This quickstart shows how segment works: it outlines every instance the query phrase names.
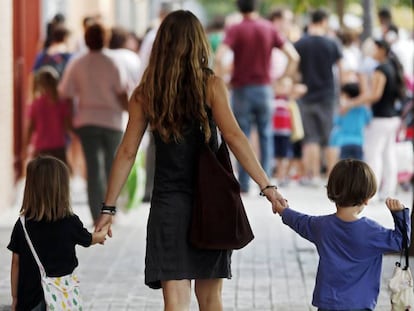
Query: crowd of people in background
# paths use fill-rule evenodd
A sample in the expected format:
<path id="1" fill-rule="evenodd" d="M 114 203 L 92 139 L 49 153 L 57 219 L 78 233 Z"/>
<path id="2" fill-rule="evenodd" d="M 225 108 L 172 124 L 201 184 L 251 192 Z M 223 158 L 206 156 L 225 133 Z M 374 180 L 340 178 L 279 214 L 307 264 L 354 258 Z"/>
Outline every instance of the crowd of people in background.
<path id="1" fill-rule="evenodd" d="M 276 179 L 279 186 L 287 186 L 294 181 L 304 186 L 321 187 L 326 181 L 326 177 L 339 159 L 352 158 L 364 160 L 373 168 L 380 185 L 379 200 L 394 194 L 399 183 L 406 189 L 411 172 L 407 175 L 400 171 L 398 160 L 399 153 L 413 150 L 400 147 L 399 142 L 410 140 L 413 126 L 412 95 L 414 86 L 412 33 L 408 34 L 397 27 L 388 8 L 378 10 L 379 30 L 375 37 L 360 40 L 361 29 L 343 27 L 332 29 L 329 22 L 329 12 L 319 9 L 297 17 L 288 7 L 274 9 L 262 17 L 256 9 L 246 8 L 225 17 L 217 16 L 205 27 L 213 52 L 210 64 L 215 73 L 228 83 L 233 111 L 242 130 L 253 142 L 265 171 Z M 161 5 L 157 22 L 140 39 L 134 32 L 119 26 L 109 27 L 100 14 L 84 17 L 83 22 L 84 35 L 71 40 L 72 48 L 68 42 L 71 33 L 63 15 L 59 13 L 48 23 L 45 40 L 33 66 L 27 126 L 23 156 L 46 153 L 56 156 L 69 164 L 72 174 L 81 176 L 87 180 L 88 200 L 94 221 L 97 220 L 113 158 L 124 131 L 128 98 L 139 82 L 146 67 L 159 24 L 174 8 L 169 2 Z M 147 182 L 144 200 L 149 201 L 151 197 L 154 154 L 154 142 L 150 140 L 146 160 Z M 249 177 L 239 165 L 238 174 L 242 193 L 249 193 Z"/>
<path id="2" fill-rule="evenodd" d="M 274 212 L 282 215 L 282 221 L 308 240 L 316 244 L 320 258 L 312 303 L 322 311 L 335 309 L 374 310 L 379 292 L 382 253 L 400 250 L 404 232 L 410 229 L 409 211 L 395 197 L 399 183 L 408 181 L 413 173 L 413 122 L 413 44 L 406 46 L 388 8 L 377 12 L 381 28 L 377 36 L 361 41 L 358 29 L 331 29 L 327 10 L 316 9 L 303 16 L 302 24 L 288 8 L 278 8 L 264 16 L 259 13 L 254 0 L 237 0 L 238 12 L 226 18 L 216 18 L 211 26 L 203 26 L 193 12 L 176 9 L 170 2 L 161 5 L 158 20 L 141 40 L 130 31 L 118 26 L 109 27 L 100 14 L 83 18 L 84 33 L 71 49 L 67 42 L 70 33 L 64 16 L 58 13 L 47 26 L 47 36 L 33 66 L 23 153 L 24 158 L 36 157 L 28 166 L 21 220 L 16 222 L 8 248 L 12 251 L 12 309 L 44 310 L 46 306 L 41 295 L 40 280 L 31 280 L 37 268 L 29 250 L 22 241 L 29 240 L 25 225 L 33 234 L 45 258 L 56 266 L 52 274 L 58 276 L 71 272 L 77 265 L 75 245 L 103 244 L 106 235 L 112 237 L 111 225 L 117 210 L 116 204 L 135 162 L 143 137 L 150 132 L 146 160 L 146 185 L 144 200 L 151 200 L 146 237 L 145 284 L 154 290 L 162 288 L 165 310 L 190 310 L 191 280 L 195 280 L 194 289 L 200 311 L 222 310 L 222 278 L 231 278 L 231 249 L 205 249 L 193 246 L 188 238 L 197 191 L 194 185 L 200 143 L 206 143 L 213 152 L 219 149 L 218 130 L 239 164 L 237 173 L 243 195 L 251 194 L 250 178 L 255 182 L 260 194 L 268 199 Z M 327 183 L 327 197 L 336 204 L 337 214 L 315 217 L 293 211 L 277 188 L 287 186 L 292 180 L 305 187 L 321 187 Z M 69 197 L 69 171 L 64 163 L 68 164 L 73 175 L 80 175 L 86 179 L 88 202 L 95 229 L 92 235 L 71 211 Z M 395 230 L 383 228 L 360 214 L 369 200 L 383 200 L 394 217 Z M 64 245 L 57 258 L 47 247 Z M 334 260 L 336 273 L 326 273 L 332 266 Z M 401 178 L 401 163 L 408 174 Z M 45 245 L 57 237 L 63 241 Z M 64 272 L 56 267 L 67 264 Z M 358 239 L 362 232 L 366 239 Z"/>
<path id="3" fill-rule="evenodd" d="M 226 80 L 231 91 L 233 109 L 239 123 L 246 135 L 250 136 L 251 126 L 256 126 L 258 151 L 264 168 L 272 171 L 278 185 L 285 186 L 295 179 L 303 186 L 319 187 L 323 186 L 330 171 L 339 159 L 352 158 L 366 161 L 373 169 L 380 185 L 378 199 L 383 200 L 397 191 L 399 183 L 407 191 L 413 170 L 412 147 L 411 143 L 413 122 L 412 101 L 414 75 L 413 70 L 414 48 L 412 34 L 395 26 L 390 9 L 384 7 L 378 11 L 379 28 L 372 37 L 361 40 L 362 28 L 342 26 L 337 29 L 331 27 L 329 13 L 323 9 L 315 9 L 304 16 L 296 17 L 290 9 L 282 8 L 269 12 L 267 21 L 254 10 L 247 13 L 241 8 L 239 20 L 232 15 L 225 19 L 219 32 L 216 19 L 209 29 L 213 48 L 217 50 L 213 64 L 216 73 Z M 257 86 L 270 87 L 272 98 L 270 106 L 260 94 L 250 94 Z M 242 192 L 248 192 L 248 181 L 242 169 L 238 171 Z M 279 38 L 270 48 L 272 54 L 263 51 L 269 48 L 271 35 Z M 274 162 L 269 163 L 268 150 L 272 150 Z M 273 140 L 264 141 L 269 135 L 266 128 L 273 134 Z M 260 103 L 270 108 L 271 113 L 260 107 Z M 401 166 L 401 157 L 410 164 Z M 218 34 L 221 34 L 222 45 L 217 43 Z M 294 113 L 297 106 L 301 114 Z M 265 29 L 272 29 L 266 36 Z"/>

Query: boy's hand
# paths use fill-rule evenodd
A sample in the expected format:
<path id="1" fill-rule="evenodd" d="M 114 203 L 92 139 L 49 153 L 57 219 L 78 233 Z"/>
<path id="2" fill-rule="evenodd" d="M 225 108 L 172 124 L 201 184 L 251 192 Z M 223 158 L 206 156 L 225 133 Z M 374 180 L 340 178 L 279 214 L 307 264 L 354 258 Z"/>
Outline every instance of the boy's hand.
<path id="1" fill-rule="evenodd" d="M 403 204 L 398 200 L 397 199 L 387 198 L 385 202 L 386 205 L 391 212 L 396 211 L 400 211 L 404 209 L 405 208 Z"/>

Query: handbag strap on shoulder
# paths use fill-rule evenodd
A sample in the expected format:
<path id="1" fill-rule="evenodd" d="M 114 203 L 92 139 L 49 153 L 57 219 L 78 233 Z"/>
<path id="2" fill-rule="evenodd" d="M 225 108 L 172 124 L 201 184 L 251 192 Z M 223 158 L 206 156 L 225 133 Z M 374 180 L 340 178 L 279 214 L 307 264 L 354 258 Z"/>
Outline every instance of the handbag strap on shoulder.
<path id="1" fill-rule="evenodd" d="M 26 229 L 25 222 L 25 216 L 23 215 L 20 216 L 20 221 L 21 221 L 25 236 L 25 237 L 33 255 L 39 267 L 40 272 L 42 277 L 45 277 L 46 275 L 45 269 L 44 268 L 35 250 L 31 240 Z"/>

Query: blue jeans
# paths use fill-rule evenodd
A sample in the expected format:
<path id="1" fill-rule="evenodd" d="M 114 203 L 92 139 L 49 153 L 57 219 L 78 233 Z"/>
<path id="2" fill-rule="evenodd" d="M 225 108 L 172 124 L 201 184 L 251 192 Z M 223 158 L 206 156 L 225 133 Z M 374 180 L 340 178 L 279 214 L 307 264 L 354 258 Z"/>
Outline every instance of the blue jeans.
<path id="1" fill-rule="evenodd" d="M 271 172 L 271 165 L 273 149 L 273 138 L 271 124 L 273 91 L 269 85 L 254 85 L 232 89 L 232 106 L 234 114 L 240 127 L 246 136 L 250 137 L 251 127 L 253 123 L 256 127 L 258 132 L 260 148 L 260 162 L 267 175 L 270 176 Z M 238 163 L 239 180 L 242 192 L 248 192 L 250 179 L 246 171 Z"/>
<path id="2" fill-rule="evenodd" d="M 341 147 L 340 152 L 340 159 L 353 159 L 362 160 L 363 158 L 363 149 L 361 145 L 345 145 Z"/>
<path id="3" fill-rule="evenodd" d="M 121 140 L 123 132 L 118 130 L 96 126 L 84 126 L 77 129 L 76 132 L 80 139 L 82 146 L 85 158 L 87 170 L 87 185 L 88 201 L 93 220 L 96 221 L 100 215 L 101 204 L 104 200 L 104 196 L 110 171 L 115 154 Z"/>
<path id="4" fill-rule="evenodd" d="M 350 309 L 342 310 L 338 310 L 324 309 L 318 308 L 318 311 L 371 311 L 371 309 Z"/>

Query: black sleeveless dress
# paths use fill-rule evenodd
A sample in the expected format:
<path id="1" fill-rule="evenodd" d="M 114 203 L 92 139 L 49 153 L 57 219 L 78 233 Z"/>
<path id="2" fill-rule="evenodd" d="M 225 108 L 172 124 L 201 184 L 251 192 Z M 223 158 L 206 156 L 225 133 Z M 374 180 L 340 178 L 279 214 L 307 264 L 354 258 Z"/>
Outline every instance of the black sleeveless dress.
<path id="1" fill-rule="evenodd" d="M 172 141 L 165 144 L 157 132 L 153 132 L 156 150 L 154 185 L 147 228 L 147 240 L 145 264 L 145 284 L 151 288 L 156 289 L 161 288 L 161 281 L 170 280 L 223 278 L 231 278 L 231 251 L 202 250 L 193 247 L 189 241 L 189 232 L 193 201 L 193 193 L 196 159 L 199 147 L 203 137 L 198 124 L 192 124 L 185 132 L 183 141 L 179 143 Z M 217 150 L 217 140 L 216 129 L 210 117 L 213 139 L 209 142 L 213 150 Z"/>

